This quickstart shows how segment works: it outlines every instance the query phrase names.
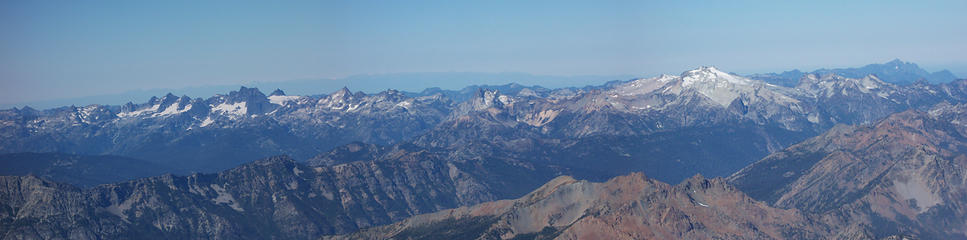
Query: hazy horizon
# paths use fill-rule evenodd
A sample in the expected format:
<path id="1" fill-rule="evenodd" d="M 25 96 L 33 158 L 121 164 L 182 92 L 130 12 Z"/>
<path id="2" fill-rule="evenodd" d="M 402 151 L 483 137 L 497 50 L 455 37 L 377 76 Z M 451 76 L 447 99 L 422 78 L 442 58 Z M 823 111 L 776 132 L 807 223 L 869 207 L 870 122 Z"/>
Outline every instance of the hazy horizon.
<path id="1" fill-rule="evenodd" d="M 120 105 L 127 102 L 139 103 L 144 102 L 154 96 L 159 97 L 168 93 L 180 96 L 184 95 L 194 98 L 207 98 L 217 94 L 227 94 L 242 87 L 256 88 L 267 94 L 276 89 L 281 89 L 288 95 L 314 95 L 331 93 L 345 87 L 355 92 L 375 93 L 391 89 L 408 92 L 419 92 L 429 88 L 438 88 L 446 90 L 458 90 L 476 85 L 501 85 L 515 83 L 523 85 L 553 88 L 593 86 L 616 80 L 627 80 L 639 76 L 625 75 L 589 75 L 567 76 L 538 75 L 515 72 L 492 73 L 472 72 L 414 72 L 410 73 L 394 73 L 357 75 L 336 79 L 299 79 L 284 81 L 262 82 L 250 82 L 233 84 L 189 86 L 180 88 L 166 88 L 138 89 L 95 95 L 25 102 L 0 103 L 0 109 L 28 106 L 37 109 L 45 109 L 70 105 L 83 106 L 91 104 Z M 541 82 L 540 79 L 554 79 L 559 80 L 554 82 Z M 466 76 L 460 79 L 446 78 L 452 76 Z M 373 84 L 379 81 L 383 84 Z"/>
<path id="2" fill-rule="evenodd" d="M 476 85 L 501 85 L 514 83 L 529 86 L 537 86 L 551 88 L 581 87 L 601 85 L 609 81 L 653 77 L 663 74 L 677 75 L 692 68 L 674 72 L 668 72 L 637 75 L 580 75 L 570 76 L 540 75 L 522 72 L 501 72 L 497 73 L 477 72 L 409 72 L 354 75 L 342 78 L 328 79 L 297 79 L 281 81 L 255 82 L 216 85 L 212 84 L 170 88 L 135 89 L 119 92 L 64 98 L 6 103 L 0 102 L 0 109 L 28 106 L 37 109 L 46 109 L 71 105 L 82 106 L 93 104 L 112 105 L 120 105 L 127 102 L 139 103 L 144 102 L 153 97 L 159 97 L 169 93 L 179 96 L 188 96 L 194 98 L 207 98 L 217 94 L 226 94 L 241 87 L 259 88 L 265 95 L 276 89 L 281 89 L 288 95 L 307 95 L 328 94 L 345 86 L 354 92 L 376 93 L 390 89 L 408 92 L 418 92 L 430 88 L 438 88 L 446 90 L 458 90 Z M 824 67 L 811 69 L 796 68 L 764 72 L 735 72 L 728 69 L 719 69 L 724 71 L 742 75 L 762 73 L 777 73 L 796 70 L 809 72 L 821 69 L 858 68 L 863 66 Z M 948 69 L 933 69 L 919 66 L 931 73 Z M 965 76 L 952 71 L 957 77 Z M 882 61 L 869 64 L 881 64 L 887 61 Z M 702 66 L 717 66 L 712 63 Z"/>
<path id="3" fill-rule="evenodd" d="M 960 11 L 967 8 L 967 2 L 955 1 L 909 2 L 854 2 L 822 1 L 802 3 L 759 1 L 657 3 L 635 2 L 516 2 L 506 1 L 463 3 L 429 1 L 390 3 L 354 2 L 291 2 L 284 4 L 245 2 L 173 2 L 153 3 L 116 1 L 81 2 L 25 2 L 5 1 L 0 8 L 0 78 L 0 106 L 146 91 L 282 83 L 292 81 L 339 79 L 370 75 L 420 73 L 524 73 L 536 76 L 622 76 L 644 77 L 677 73 L 703 65 L 714 65 L 724 70 L 742 74 L 853 67 L 899 59 L 917 64 L 931 72 L 947 69 L 963 78 L 967 73 L 967 17 Z M 381 83 L 356 89 L 384 89 Z M 563 84 L 550 80 L 536 85 L 551 86 Z M 598 79 L 584 85 L 616 79 Z"/>

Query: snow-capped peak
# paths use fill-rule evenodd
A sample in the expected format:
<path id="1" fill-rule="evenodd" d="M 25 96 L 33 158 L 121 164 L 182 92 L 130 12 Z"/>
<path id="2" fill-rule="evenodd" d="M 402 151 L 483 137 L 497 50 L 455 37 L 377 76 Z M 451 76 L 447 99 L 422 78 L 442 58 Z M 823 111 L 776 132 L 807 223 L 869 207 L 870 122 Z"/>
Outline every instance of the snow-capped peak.
<path id="1" fill-rule="evenodd" d="M 127 112 L 121 112 L 116 114 L 117 117 L 121 117 L 121 118 L 138 116 L 145 113 L 152 113 L 156 112 L 160 109 L 161 105 L 162 104 L 155 104 L 148 107 L 145 107 Z"/>
<path id="2" fill-rule="evenodd" d="M 743 95 L 766 99 L 777 102 L 795 102 L 795 100 L 781 92 L 780 87 L 742 77 L 721 71 L 714 67 L 708 66 L 684 72 L 681 76 L 681 88 L 694 90 L 704 95 L 716 103 L 724 107 L 730 105 L 733 100 Z"/>
<path id="3" fill-rule="evenodd" d="M 235 103 L 223 103 L 216 105 L 211 105 L 211 111 L 214 113 L 222 113 L 231 115 L 235 116 L 244 115 L 247 113 L 247 102 L 239 102 Z"/>
<path id="4" fill-rule="evenodd" d="M 658 77 L 654 79 L 657 81 L 664 82 L 669 82 L 677 78 L 677 76 L 666 74 L 662 74 Z"/>
<path id="5" fill-rule="evenodd" d="M 704 66 L 697 69 L 684 72 L 681 76 L 683 81 L 681 86 L 686 87 L 694 85 L 706 83 L 726 83 L 746 85 L 752 85 L 753 81 L 749 79 L 723 72 L 712 66 Z"/>
<path id="6" fill-rule="evenodd" d="M 268 97 L 270 103 L 278 105 L 285 105 L 287 101 L 288 102 L 296 101 L 302 98 L 301 96 L 293 96 L 277 95 L 273 95 Z"/>
<path id="7" fill-rule="evenodd" d="M 180 114 L 191 110 L 192 106 L 187 97 L 183 98 L 179 98 L 172 103 L 163 109 L 165 110 L 154 114 L 151 116 L 156 117 L 174 115 Z"/>
<path id="8" fill-rule="evenodd" d="M 332 110 L 341 110 L 350 111 L 356 109 L 359 105 L 353 103 L 358 103 L 349 89 L 344 87 L 339 90 L 328 95 L 324 98 L 320 99 L 317 104 L 325 107 Z"/>

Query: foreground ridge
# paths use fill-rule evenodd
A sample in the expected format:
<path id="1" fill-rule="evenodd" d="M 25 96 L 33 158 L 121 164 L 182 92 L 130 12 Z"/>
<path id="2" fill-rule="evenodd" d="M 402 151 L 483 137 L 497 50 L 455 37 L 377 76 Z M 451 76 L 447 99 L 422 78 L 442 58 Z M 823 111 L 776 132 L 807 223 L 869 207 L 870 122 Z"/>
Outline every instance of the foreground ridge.
<path id="1" fill-rule="evenodd" d="M 512 200 L 503 200 L 416 216 L 392 225 L 373 228 L 349 235 L 333 237 L 329 239 L 412 239 L 435 238 L 470 239 L 644 239 L 812 239 L 830 235 L 826 227 L 795 211 L 774 208 L 746 196 L 720 178 L 708 179 L 698 175 L 674 186 L 650 179 L 638 172 L 629 175 L 617 177 L 602 183 L 579 181 L 567 176 L 558 177 L 526 196 Z"/>

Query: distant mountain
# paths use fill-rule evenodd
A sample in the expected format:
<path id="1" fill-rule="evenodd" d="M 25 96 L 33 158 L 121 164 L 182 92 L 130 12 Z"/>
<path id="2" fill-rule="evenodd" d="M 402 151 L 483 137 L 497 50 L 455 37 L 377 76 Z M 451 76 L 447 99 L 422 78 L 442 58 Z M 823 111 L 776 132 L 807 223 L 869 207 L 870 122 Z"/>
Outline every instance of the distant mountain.
<path id="1" fill-rule="evenodd" d="M 819 69 L 812 72 L 807 73 L 795 70 L 778 73 L 755 74 L 748 76 L 751 78 L 761 80 L 778 85 L 785 86 L 794 86 L 799 83 L 799 79 L 808 74 L 815 74 L 821 76 L 829 75 L 831 74 L 849 78 L 862 78 L 868 75 L 875 75 L 883 81 L 899 85 L 909 85 L 921 80 L 931 83 L 946 83 L 958 79 L 949 70 L 943 70 L 931 73 L 921 68 L 916 64 L 897 59 L 881 64 L 871 64 L 858 68 Z"/>
<path id="2" fill-rule="evenodd" d="M 445 92 L 456 93 L 467 93 L 480 88 L 500 90 L 509 93 L 513 92 L 512 88 L 504 88 L 509 85 L 516 85 L 540 92 L 535 88 L 558 89 L 588 89 L 607 85 L 636 77 L 632 75 L 615 75 L 555 76 L 520 73 L 431 72 L 427 73 L 404 73 L 361 75 L 330 79 L 311 79 L 265 82 L 252 82 L 236 85 L 216 85 L 163 89 L 146 89 L 110 94 L 14 103 L 0 103 L 0 108 L 7 108 L 28 106 L 39 109 L 44 109 L 75 105 L 114 105 L 120 103 L 141 101 L 152 96 L 159 96 L 171 92 L 177 95 L 200 96 L 208 96 L 237 89 L 242 85 L 263 89 L 284 89 L 292 95 L 312 96 L 316 94 L 335 91 L 343 87 L 371 94 L 393 89 L 410 94 Z M 797 70 L 775 73 L 752 74 L 746 77 L 781 86 L 792 87 L 796 86 L 800 78 L 807 74 L 824 75 L 830 73 L 852 78 L 861 78 L 874 73 L 884 81 L 900 85 L 911 84 L 922 78 L 931 83 L 945 83 L 958 79 L 948 69 L 930 73 L 914 64 L 897 59 L 883 64 L 871 64 L 858 68 L 821 69 L 811 72 L 804 72 Z M 454 101 L 462 101 L 461 97 L 452 96 Z"/>
<path id="3" fill-rule="evenodd" d="M 925 239 L 967 239 L 967 180 L 964 168 L 967 164 L 967 129 L 963 125 L 967 120 L 967 105 L 941 104 L 927 111 L 911 110 L 895 114 L 871 126 L 839 126 L 826 133 L 776 153 L 743 169 L 730 178 L 731 182 L 754 198 L 782 208 L 797 208 L 809 213 L 822 215 L 831 224 L 841 226 L 846 232 L 877 239 L 898 233 L 919 236 Z"/>
<path id="4" fill-rule="evenodd" d="M 751 79 L 760 80 L 769 83 L 781 86 L 789 87 L 793 87 L 799 84 L 799 80 L 809 73 L 803 72 L 797 69 L 789 71 L 785 71 L 781 73 L 767 73 L 753 74 L 746 77 Z"/>
<path id="5" fill-rule="evenodd" d="M 552 94 L 565 95 L 563 96 L 572 95 L 579 89 L 575 88 L 549 89 L 539 86 L 526 86 L 515 83 L 501 85 L 472 85 L 459 90 L 445 90 L 436 87 L 432 88 L 427 88 L 420 92 L 407 92 L 407 96 L 429 96 L 437 94 L 441 94 L 446 96 L 456 102 L 463 102 L 472 99 L 477 94 L 480 89 L 484 89 L 497 91 L 507 95 L 525 97 L 550 97 Z"/>
<path id="6" fill-rule="evenodd" d="M 723 179 L 706 179 L 698 175 L 674 186 L 646 178 L 640 173 L 615 178 L 603 183 L 582 182 L 566 176 L 556 178 L 526 196 L 512 200 L 503 200 L 416 216 L 395 224 L 368 229 L 349 235 L 333 237 L 329 239 L 815 239 L 831 236 L 825 226 L 795 211 L 773 208 L 764 203 L 753 200 L 726 183 Z"/>
<path id="7" fill-rule="evenodd" d="M 131 158 L 107 155 L 103 156 L 79 155 L 56 153 L 15 153 L 11 154 L 0 154 L 0 175 L 10 175 L 19 176 L 32 175 L 53 181 L 71 184 L 78 187 L 87 188 L 102 184 L 114 183 L 141 178 L 159 175 L 170 172 L 171 168 L 153 163 Z"/>
<path id="8" fill-rule="evenodd" d="M 449 91 L 458 91 L 468 86 L 480 86 L 485 88 L 510 84 L 518 84 L 530 86 L 540 85 L 552 88 L 579 88 L 583 86 L 593 86 L 615 80 L 634 78 L 630 75 L 608 75 L 564 76 L 542 75 L 509 72 L 505 73 L 449 72 L 431 72 L 421 73 L 410 73 L 371 74 L 350 76 L 342 78 L 324 79 L 311 79 L 263 82 L 250 82 L 242 84 L 197 86 L 180 88 L 135 90 L 120 93 L 16 103 L 0 103 L 0 108 L 7 108 L 28 106 L 39 109 L 43 109 L 74 105 L 113 105 L 130 101 L 135 102 L 155 96 L 160 96 L 170 92 L 177 95 L 200 96 L 209 96 L 230 91 L 243 86 L 264 89 L 284 89 L 291 95 L 311 96 L 316 94 L 336 91 L 344 87 L 371 94 L 393 89 L 403 92 L 419 92 L 428 88 L 437 88 Z"/>

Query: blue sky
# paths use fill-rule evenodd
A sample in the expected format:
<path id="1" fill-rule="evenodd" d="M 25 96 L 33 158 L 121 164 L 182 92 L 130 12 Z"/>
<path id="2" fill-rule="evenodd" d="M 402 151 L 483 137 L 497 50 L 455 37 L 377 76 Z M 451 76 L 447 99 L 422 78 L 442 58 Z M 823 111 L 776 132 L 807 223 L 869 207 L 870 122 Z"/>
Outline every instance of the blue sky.
<path id="1" fill-rule="evenodd" d="M 417 72 L 517 72 L 544 75 L 650 76 L 661 73 L 678 73 L 701 65 L 714 65 L 731 72 L 749 73 L 830 67 L 855 67 L 899 58 L 919 64 L 930 71 L 949 69 L 962 78 L 967 71 L 967 1 L 680 1 L 656 2 L 634 1 L 363 1 L 331 2 L 317 1 L 273 3 L 259 1 L 0 1 L 0 104 L 5 104 L 116 93 L 142 89 L 173 88 L 345 77 L 354 75 Z"/>

